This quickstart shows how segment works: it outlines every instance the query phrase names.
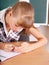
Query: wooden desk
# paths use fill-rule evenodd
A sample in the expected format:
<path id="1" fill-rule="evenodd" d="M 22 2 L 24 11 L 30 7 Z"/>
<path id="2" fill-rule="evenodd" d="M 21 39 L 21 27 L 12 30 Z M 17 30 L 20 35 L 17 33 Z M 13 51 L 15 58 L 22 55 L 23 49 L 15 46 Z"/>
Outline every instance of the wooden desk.
<path id="1" fill-rule="evenodd" d="M 31 52 L 25 54 L 21 54 L 12 58 L 9 59 L 3 62 L 1 62 L 1 65 L 49 65 L 49 52 L 48 52 L 43 48 L 45 47 L 41 47 Z"/>

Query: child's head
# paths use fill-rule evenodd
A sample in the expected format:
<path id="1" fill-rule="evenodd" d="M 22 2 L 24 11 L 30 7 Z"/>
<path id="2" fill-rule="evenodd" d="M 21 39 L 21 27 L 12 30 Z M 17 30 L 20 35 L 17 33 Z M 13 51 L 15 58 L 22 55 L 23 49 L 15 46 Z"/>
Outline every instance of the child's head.
<path id="1" fill-rule="evenodd" d="M 12 17 L 8 20 L 12 22 L 10 22 L 11 26 L 10 24 L 11 28 L 16 27 L 17 27 L 18 30 L 18 27 L 28 28 L 32 26 L 34 21 L 34 9 L 30 3 L 24 2 L 19 2 L 17 3 L 12 7 L 11 12 L 8 13 L 12 14 L 10 16 Z"/>

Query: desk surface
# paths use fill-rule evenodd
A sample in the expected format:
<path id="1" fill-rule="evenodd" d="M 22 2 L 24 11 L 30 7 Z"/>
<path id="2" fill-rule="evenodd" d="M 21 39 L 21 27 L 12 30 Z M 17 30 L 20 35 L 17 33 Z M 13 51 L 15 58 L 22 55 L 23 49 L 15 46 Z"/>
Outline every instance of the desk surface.
<path id="1" fill-rule="evenodd" d="M 22 54 L 19 55 L 9 59 L 3 62 L 1 62 L 1 65 L 49 65 L 49 52 L 46 51 L 44 47 L 41 47 L 33 51 L 28 53 Z"/>

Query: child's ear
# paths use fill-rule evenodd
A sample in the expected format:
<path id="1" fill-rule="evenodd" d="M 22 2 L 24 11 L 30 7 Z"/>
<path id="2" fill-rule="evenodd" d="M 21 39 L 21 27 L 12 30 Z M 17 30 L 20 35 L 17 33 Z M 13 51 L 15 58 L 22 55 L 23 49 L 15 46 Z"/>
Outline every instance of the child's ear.
<path id="1" fill-rule="evenodd" d="M 10 17 L 11 16 L 13 15 L 11 10 L 9 13 Z"/>

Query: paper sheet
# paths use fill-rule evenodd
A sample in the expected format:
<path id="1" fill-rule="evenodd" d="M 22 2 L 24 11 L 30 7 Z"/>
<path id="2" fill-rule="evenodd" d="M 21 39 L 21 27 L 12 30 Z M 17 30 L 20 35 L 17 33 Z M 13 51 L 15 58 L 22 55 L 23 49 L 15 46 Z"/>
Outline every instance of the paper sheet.
<path id="1" fill-rule="evenodd" d="M 1 61 L 5 61 L 7 59 L 15 56 L 20 54 L 22 53 L 12 52 L 5 52 L 4 50 L 0 50 L 0 59 Z"/>

